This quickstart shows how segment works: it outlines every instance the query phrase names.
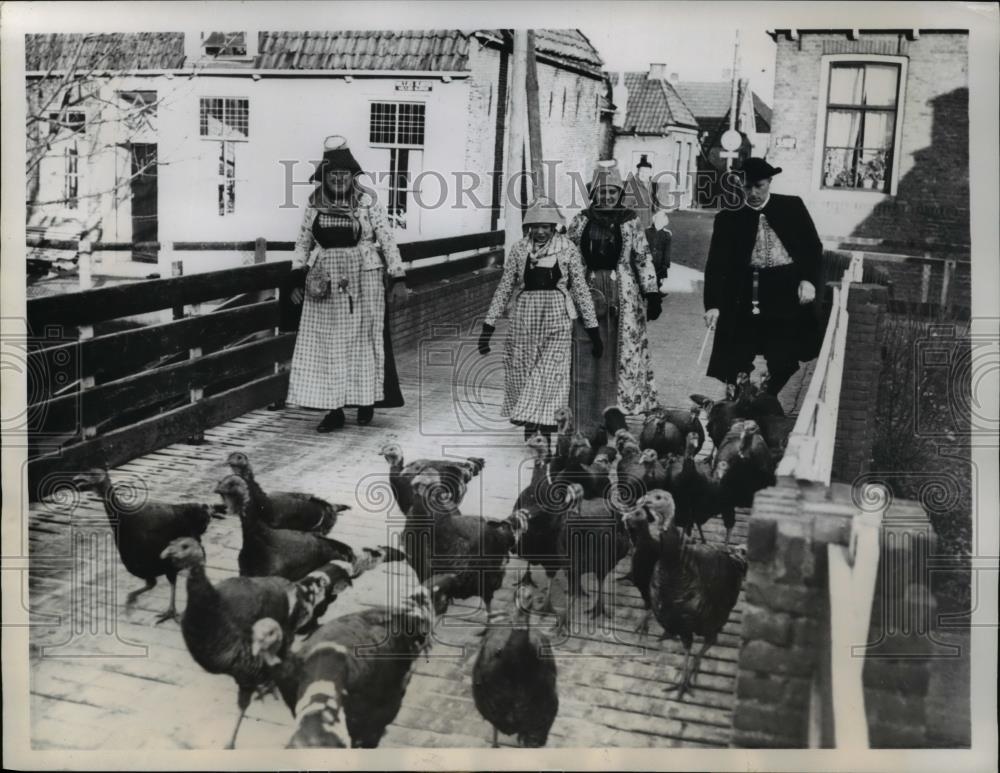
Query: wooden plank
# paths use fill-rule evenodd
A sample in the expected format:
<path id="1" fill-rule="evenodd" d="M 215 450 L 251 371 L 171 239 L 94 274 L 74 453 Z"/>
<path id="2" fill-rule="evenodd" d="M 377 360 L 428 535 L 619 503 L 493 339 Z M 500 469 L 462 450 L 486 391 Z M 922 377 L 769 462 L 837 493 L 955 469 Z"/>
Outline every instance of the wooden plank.
<path id="1" fill-rule="evenodd" d="M 263 339 L 178 363 L 144 372 L 85 390 L 43 402 L 33 408 L 46 417 L 37 431 L 48 433 L 73 429 L 75 422 L 82 422 L 83 426 L 95 426 L 118 414 L 125 408 L 131 411 L 145 406 L 154 405 L 197 388 L 203 388 L 215 382 L 247 375 L 278 362 L 287 361 L 294 350 L 295 334 L 288 333 Z"/>
<path id="2" fill-rule="evenodd" d="M 192 304 L 251 291 L 277 287 L 291 270 L 291 261 L 281 261 L 165 279 L 148 280 L 127 285 L 121 285 L 28 300 L 27 307 L 29 330 L 37 336 L 48 326 L 64 326 L 86 324 L 168 308 L 180 304 Z"/>
<path id="3" fill-rule="evenodd" d="M 504 244 L 504 233 L 499 231 L 486 232 L 459 236 L 424 240 L 399 244 L 400 255 L 404 261 L 409 261 L 479 249 L 495 248 Z"/>
<path id="4" fill-rule="evenodd" d="M 68 372 L 77 377 L 93 376 L 102 382 L 129 373 L 156 362 L 159 357 L 178 353 L 198 344 L 209 351 L 218 343 L 231 341 L 243 335 L 277 327 L 279 319 L 279 303 L 272 300 L 172 322 L 168 322 L 82 341 L 31 351 L 28 356 L 28 372 L 30 377 Z M 29 384 L 29 405 L 52 395 L 52 388 L 40 382 Z"/>
<path id="5" fill-rule="evenodd" d="M 474 271 L 481 270 L 491 266 L 498 260 L 503 260 L 503 250 L 493 250 L 461 259 L 432 265 L 406 269 L 406 282 L 408 286 L 413 287 L 445 279 L 464 276 Z"/>
<path id="6" fill-rule="evenodd" d="M 264 377 L 205 399 L 198 403 L 170 411 L 100 437 L 63 449 L 58 453 L 51 454 L 29 461 L 28 468 L 29 497 L 37 501 L 41 485 L 50 474 L 79 470 L 103 461 L 112 467 L 141 455 L 179 441 L 207 427 L 216 425 L 284 397 L 287 393 L 288 371 Z"/>

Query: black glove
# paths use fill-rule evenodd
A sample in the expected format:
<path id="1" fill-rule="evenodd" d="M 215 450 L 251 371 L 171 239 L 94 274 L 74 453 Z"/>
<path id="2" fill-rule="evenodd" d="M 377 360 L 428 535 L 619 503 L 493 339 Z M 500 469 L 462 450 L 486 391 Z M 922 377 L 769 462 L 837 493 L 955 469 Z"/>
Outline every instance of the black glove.
<path id="1" fill-rule="evenodd" d="M 592 353 L 594 358 L 600 358 L 603 353 L 603 344 L 600 337 L 599 328 L 595 327 L 593 328 L 585 328 L 585 330 L 592 343 Z"/>
<path id="2" fill-rule="evenodd" d="M 662 314 L 662 299 L 658 291 L 645 294 L 647 310 L 646 319 L 650 321 L 656 320 Z"/>
<path id="3" fill-rule="evenodd" d="M 494 326 L 484 323 L 482 326 L 482 331 L 479 338 L 478 345 L 478 350 L 481 355 L 485 355 L 489 354 L 491 350 L 489 345 L 490 339 L 495 329 Z"/>

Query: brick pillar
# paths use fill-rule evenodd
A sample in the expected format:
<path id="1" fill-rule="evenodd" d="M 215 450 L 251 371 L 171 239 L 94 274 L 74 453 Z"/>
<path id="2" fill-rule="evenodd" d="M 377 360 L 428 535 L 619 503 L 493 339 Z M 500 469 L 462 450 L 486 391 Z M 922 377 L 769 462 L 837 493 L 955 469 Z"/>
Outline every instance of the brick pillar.
<path id="1" fill-rule="evenodd" d="M 877 394 L 882 365 L 881 338 L 881 327 L 888 301 L 887 288 L 879 285 L 856 283 L 851 285 L 848 300 L 848 325 L 846 343 L 846 352 L 840 398 L 836 440 L 832 470 L 832 480 L 849 483 L 869 470 L 873 443 Z"/>
<path id="2" fill-rule="evenodd" d="M 733 739 L 734 747 L 805 748 L 808 744 L 808 726 L 811 682 L 818 664 L 823 627 L 829 616 L 826 580 L 826 543 L 846 541 L 852 509 L 825 501 L 825 490 L 782 477 L 777 486 L 757 493 L 747 541 L 749 567 L 745 585 L 747 603 L 743 615 Z"/>

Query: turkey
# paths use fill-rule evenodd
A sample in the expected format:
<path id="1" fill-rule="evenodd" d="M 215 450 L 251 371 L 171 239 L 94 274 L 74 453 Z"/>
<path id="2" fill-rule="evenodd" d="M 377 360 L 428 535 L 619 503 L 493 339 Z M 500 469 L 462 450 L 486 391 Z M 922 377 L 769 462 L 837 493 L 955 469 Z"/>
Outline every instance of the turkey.
<path id="1" fill-rule="evenodd" d="M 502 584 L 509 555 L 515 548 L 523 521 L 514 516 L 501 520 L 487 520 L 480 516 L 463 515 L 450 499 L 450 488 L 443 484 L 439 472 L 428 465 L 412 478 L 414 504 L 404 526 L 404 542 L 410 562 L 421 583 L 437 573 L 454 575 L 442 587 L 449 600 L 482 597 L 489 615 L 493 596 Z"/>
<path id="2" fill-rule="evenodd" d="M 549 462 L 547 458 L 548 445 L 542 435 L 536 434 L 524 442 L 530 452 L 533 461 L 531 478 L 527 485 L 523 488 L 514 504 L 514 510 L 521 509 L 532 511 L 545 508 L 551 500 L 550 491 L 554 485 L 549 472 Z"/>
<path id="3" fill-rule="evenodd" d="M 765 420 L 774 425 L 776 438 L 787 422 L 775 421 L 784 417 L 784 412 L 777 397 L 761 390 L 758 386 L 754 384 L 747 373 L 739 373 L 736 386 L 727 386 L 727 394 L 724 400 L 716 401 L 699 394 L 691 395 L 691 399 L 707 412 L 707 421 L 708 433 L 716 447 L 720 445 L 736 420 L 750 419 L 760 422 Z M 769 420 L 764 417 L 774 417 Z"/>
<path id="4" fill-rule="evenodd" d="M 666 469 L 653 449 L 647 448 L 641 452 L 639 459 L 639 463 L 644 467 L 643 484 L 646 490 L 661 488 L 665 488 L 667 484 L 667 474 Z"/>
<path id="5" fill-rule="evenodd" d="M 132 605 L 140 595 L 154 588 L 158 577 L 165 576 L 170 584 L 170 601 L 167 609 L 156 618 L 156 623 L 178 618 L 175 604 L 177 572 L 173 566 L 161 558 L 161 553 L 172 540 L 182 537 L 198 539 L 205 533 L 212 518 L 222 518 L 206 503 L 167 503 L 151 501 L 132 501 L 112 484 L 107 468 L 94 468 L 74 477 L 73 482 L 77 490 L 94 492 L 101 498 L 121 561 L 130 574 L 145 581 L 145 586 L 128 593 L 126 606 Z"/>
<path id="6" fill-rule="evenodd" d="M 654 518 L 660 552 L 650 579 L 650 597 L 653 613 L 665 632 L 661 639 L 679 637 L 684 647 L 685 657 L 680 680 L 666 689 L 676 690 L 678 699 L 693 685 L 703 656 L 716 641 L 736 605 L 747 569 L 747 560 L 742 552 L 710 545 L 691 543 L 683 537 L 675 522 L 672 499 L 667 491 L 653 490 L 640 501 L 640 506 L 649 510 Z M 703 644 L 691 663 L 691 649 L 695 635 L 703 638 Z"/>
<path id="7" fill-rule="evenodd" d="M 655 413 L 663 417 L 677 428 L 682 437 L 686 437 L 689 433 L 694 432 L 699 438 L 698 451 L 700 451 L 705 439 L 705 429 L 700 419 L 701 407 L 694 402 L 688 410 L 659 408 Z"/>
<path id="8" fill-rule="evenodd" d="M 272 528 L 289 529 L 320 534 L 326 534 L 334 527 L 341 512 L 350 509 L 350 505 L 330 503 L 318 497 L 298 492 L 275 492 L 265 493 L 257 482 L 246 453 L 240 452 L 232 452 L 227 459 L 227 463 L 234 474 L 242 478 L 247 484 L 250 496 L 250 508 L 258 519 Z"/>
<path id="9" fill-rule="evenodd" d="M 634 548 L 628 577 L 638 590 L 643 601 L 645 612 L 634 632 L 645 636 L 648 631 L 649 620 L 652 615 L 652 603 L 650 593 L 650 580 L 659 555 L 659 544 L 651 532 L 652 514 L 644 507 L 637 507 L 622 514 L 622 518 L 631 537 Z"/>
<path id="10" fill-rule="evenodd" d="M 575 431 L 575 422 L 572 410 L 568 407 L 557 409 L 555 416 L 557 435 L 556 451 L 553 455 L 554 469 L 560 469 L 562 465 L 569 456 L 570 446 L 574 439 L 586 439 L 590 445 L 589 456 L 583 462 L 588 464 L 592 462 L 594 457 L 599 449 L 609 444 L 619 430 L 627 430 L 627 424 L 624 414 L 617 406 L 610 406 L 603 411 L 602 418 L 602 423 L 597 426 L 589 438 Z"/>
<path id="11" fill-rule="evenodd" d="M 597 598 L 588 615 L 595 618 L 603 614 L 603 587 L 605 578 L 629 552 L 631 542 L 620 516 L 609 501 L 602 499 L 584 500 L 582 487 L 578 484 L 570 484 L 566 494 L 566 515 L 563 527 L 565 533 L 562 539 L 569 556 L 568 577 L 568 592 L 578 596 L 582 590 L 582 576 L 587 573 L 593 573 L 598 583 Z"/>
<path id="12" fill-rule="evenodd" d="M 215 489 L 226 504 L 228 511 L 239 515 L 242 523 L 243 543 L 237 559 L 242 576 L 280 576 L 293 581 L 300 579 L 311 571 L 332 560 L 338 560 L 352 563 L 357 559 L 351 547 L 340 541 L 310 533 L 287 529 L 274 529 L 259 520 L 249 508 L 250 493 L 247 483 L 238 475 L 229 475 L 222 479 Z"/>
<path id="13" fill-rule="evenodd" d="M 256 621 L 266 617 L 274 619 L 280 627 L 280 652 L 286 650 L 297 630 L 311 625 L 317 610 L 325 607 L 350 585 L 354 572 L 349 565 L 334 563 L 324 566 L 298 584 L 280 577 L 232 577 L 214 585 L 205 574 L 205 551 L 197 540 L 186 537 L 172 541 L 159 556 L 177 572 L 187 570 L 187 604 L 181 622 L 182 635 L 192 658 L 208 673 L 230 675 L 237 682 L 239 715 L 227 748 L 234 748 L 241 721 L 256 689 L 268 681 L 264 665 L 251 651 L 250 640 L 251 628 Z"/>
<path id="14" fill-rule="evenodd" d="M 468 483 L 481 472 L 485 464 L 485 459 L 478 457 L 451 460 L 441 459 L 418 459 L 405 463 L 401 447 L 397 444 L 389 444 L 382 447 L 379 453 L 390 465 L 390 485 L 401 513 L 405 515 L 409 514 L 413 499 L 412 488 L 412 479 L 415 474 L 426 467 L 431 467 L 439 473 L 441 480 L 450 490 L 451 498 L 455 505 L 460 504 L 465 495 Z"/>
<path id="15" fill-rule="evenodd" d="M 626 506 L 630 506 L 645 493 L 646 489 L 644 482 L 647 470 L 640 460 L 642 452 L 629 433 L 621 436 L 618 448 L 620 454 L 616 470 L 615 498 Z"/>
<path id="16" fill-rule="evenodd" d="M 416 658 L 431 645 L 434 615 L 444 610 L 432 607 L 432 590 L 422 586 L 400 606 L 369 608 L 329 620 L 304 641 L 298 651 L 288 651 L 282 646 L 281 625 L 274 619 L 261 619 L 254 624 L 250 649 L 260 657 L 296 720 L 296 729 L 285 748 L 344 748 L 348 741 L 353 748 L 377 748 L 388 726 L 399 712 Z"/>
<path id="17" fill-rule="evenodd" d="M 719 483 L 719 497 L 724 524 L 726 528 L 725 544 L 728 545 L 735 522 L 735 507 L 752 507 L 754 494 L 758 491 L 776 484 L 774 459 L 760 434 L 758 425 L 752 420 L 734 422 L 730 431 L 716 451 L 715 460 L 715 475 Z"/>
<path id="18" fill-rule="evenodd" d="M 495 613 L 491 616 L 473 668 L 472 691 L 475 704 L 480 713 L 493 727 L 493 748 L 499 748 L 498 734 L 516 735 L 520 747 L 537 748 L 544 747 L 558 711 L 557 667 L 551 645 L 546 635 L 531 625 L 532 589 L 522 585 L 517 588 L 511 612 Z"/>
<path id="19" fill-rule="evenodd" d="M 720 483 L 716 478 L 711 466 L 706 462 L 694 459 L 700 442 L 697 433 L 688 433 L 684 457 L 672 458 L 667 465 L 666 484 L 660 487 L 652 486 L 648 488 L 663 488 L 672 494 L 677 510 L 677 525 L 685 530 L 686 534 L 690 535 L 692 528 L 696 526 L 703 543 L 706 541 L 701 527 L 713 516 L 723 512 Z"/>
<path id="20" fill-rule="evenodd" d="M 646 420 L 639 436 L 639 445 L 641 449 L 653 449 L 658 457 L 666 457 L 669 453 L 683 454 L 684 444 L 684 434 L 668 417 L 664 411 L 659 411 Z"/>

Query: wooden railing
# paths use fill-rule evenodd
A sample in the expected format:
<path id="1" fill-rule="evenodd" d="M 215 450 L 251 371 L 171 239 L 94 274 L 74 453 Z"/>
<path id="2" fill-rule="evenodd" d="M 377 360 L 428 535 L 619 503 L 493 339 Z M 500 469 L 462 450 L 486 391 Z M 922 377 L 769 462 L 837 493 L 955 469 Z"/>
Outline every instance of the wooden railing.
<path id="1" fill-rule="evenodd" d="M 290 299 L 291 289 L 302 282 L 303 271 L 293 271 L 291 261 L 277 261 L 224 270 L 135 282 L 28 300 L 28 354 L 29 492 L 33 499 L 44 496 L 50 476 L 62 476 L 98 464 L 114 466 L 171 443 L 199 438 L 205 429 L 285 397 L 295 337 L 284 321 L 295 317 Z M 502 256 L 502 232 L 423 241 L 401 245 L 410 285 L 483 267 Z M 101 323 L 160 312 L 173 320 L 100 335 Z M 221 301 L 217 311 L 201 314 L 199 305 Z M 224 302 L 245 294 L 240 306 Z M 245 245 L 259 250 L 263 239 Z M 84 245 L 85 254 L 101 244 Z"/>
<path id="2" fill-rule="evenodd" d="M 865 749 L 869 744 L 862 675 L 865 655 L 854 653 L 854 646 L 867 640 L 880 556 L 881 513 L 859 512 L 853 516 L 848 544 L 827 544 L 829 620 L 824 632 L 820 661 L 812 686 L 809 732 L 810 746 L 820 748 Z M 777 474 L 826 488 L 830 486 L 849 320 L 848 301 L 851 284 L 862 281 L 864 268 L 861 253 L 855 253 L 841 279 L 840 286 L 833 288 L 832 306 L 816 367 Z"/>

